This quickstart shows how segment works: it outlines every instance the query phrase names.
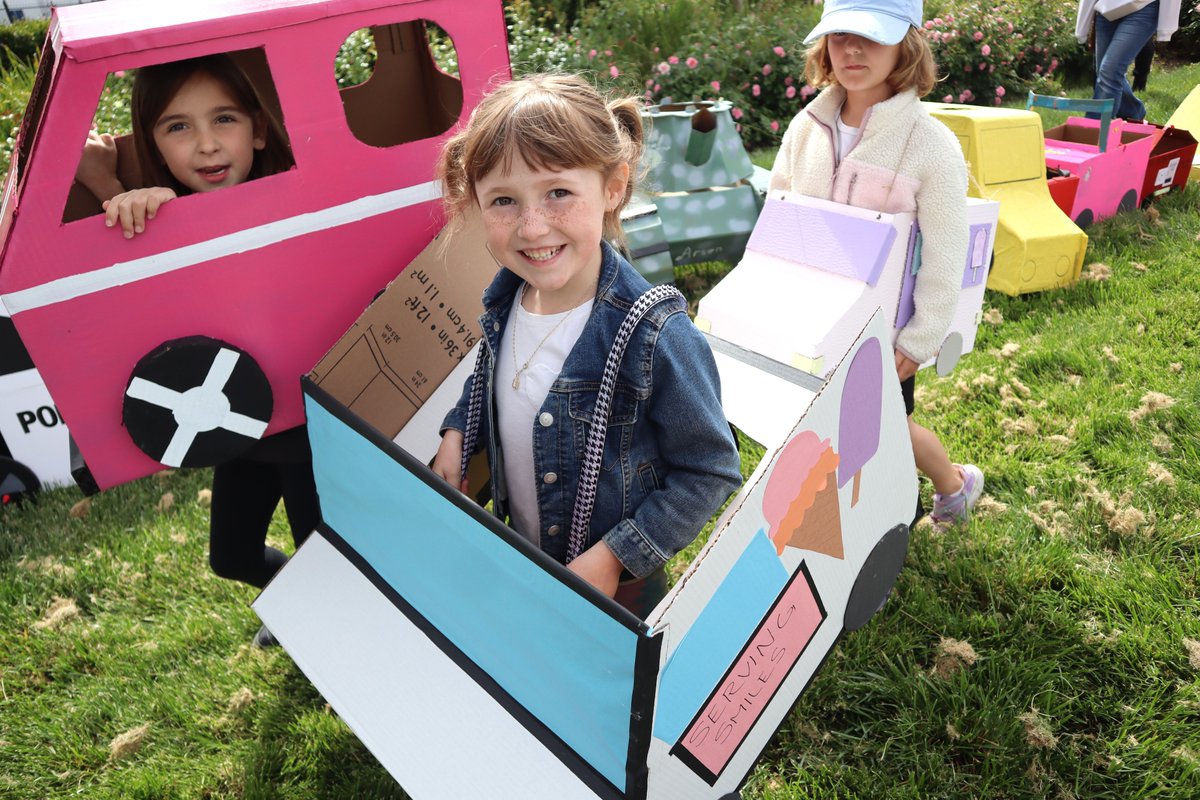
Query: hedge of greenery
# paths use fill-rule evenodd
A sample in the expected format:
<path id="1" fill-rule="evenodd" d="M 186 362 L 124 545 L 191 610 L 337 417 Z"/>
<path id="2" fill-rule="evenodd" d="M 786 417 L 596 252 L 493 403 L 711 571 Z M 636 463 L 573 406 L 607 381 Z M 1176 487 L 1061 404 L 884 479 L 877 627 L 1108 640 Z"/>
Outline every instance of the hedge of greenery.
<path id="1" fill-rule="evenodd" d="M 775 145 L 788 121 L 815 92 L 803 79 L 803 38 L 820 17 L 821 6 L 784 0 L 668 0 L 651 4 L 636 0 L 602 0 L 574 11 L 574 25 L 566 27 L 565 0 L 517 0 L 508 4 L 514 70 L 569 69 L 590 73 L 597 82 L 641 94 L 651 103 L 723 97 L 732 103 L 748 147 Z M 1030 89 L 1055 94 L 1066 83 L 1088 80 L 1089 53 L 1074 40 L 1075 0 L 1003 0 L 965 3 L 958 0 L 932 0 L 926 3 L 926 31 L 943 77 L 932 97 L 963 103 L 999 104 L 1007 94 L 1018 96 Z"/>
<path id="2" fill-rule="evenodd" d="M 16 62 L 33 63 L 40 53 L 45 40 L 48 27 L 48 20 L 44 19 L 22 20 L 6 25 L 0 25 L 0 68 L 6 71 Z"/>

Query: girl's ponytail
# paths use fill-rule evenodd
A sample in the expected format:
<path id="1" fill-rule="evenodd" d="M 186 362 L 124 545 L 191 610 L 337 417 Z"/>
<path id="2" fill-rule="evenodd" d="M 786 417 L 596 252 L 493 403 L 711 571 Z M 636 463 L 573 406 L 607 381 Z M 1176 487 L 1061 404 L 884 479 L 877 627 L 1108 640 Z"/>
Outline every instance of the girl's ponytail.
<path id="1" fill-rule="evenodd" d="M 623 199 L 605 218 L 606 235 L 622 248 L 626 245 L 620 223 L 620 214 L 631 198 L 635 188 L 641 178 L 640 167 L 646 131 L 641 112 L 642 104 L 636 99 L 629 96 L 608 102 L 607 107 L 615 123 L 622 150 L 622 160 L 628 167 L 628 178 Z"/>
<path id="2" fill-rule="evenodd" d="M 436 166 L 436 177 L 442 187 L 443 203 L 448 222 L 453 224 L 466 211 L 473 199 L 470 183 L 465 164 L 467 136 L 465 131 L 459 131 L 446 141 Z"/>

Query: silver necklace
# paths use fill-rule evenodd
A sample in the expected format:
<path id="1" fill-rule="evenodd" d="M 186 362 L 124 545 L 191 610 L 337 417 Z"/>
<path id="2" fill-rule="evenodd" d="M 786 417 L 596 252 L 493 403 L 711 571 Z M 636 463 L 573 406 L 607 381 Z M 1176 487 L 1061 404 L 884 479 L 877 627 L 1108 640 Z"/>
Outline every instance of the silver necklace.
<path id="1" fill-rule="evenodd" d="M 517 344 L 517 321 L 520 309 L 514 309 L 513 318 L 512 351 L 515 374 L 511 385 L 514 390 L 519 389 L 521 376 L 528 370 L 537 353 L 554 333 L 566 320 L 587 298 L 589 294 L 585 294 L 576 305 L 563 314 L 560 318 L 535 347 L 523 364 L 518 367 Z M 525 284 L 521 284 L 517 300 L 517 306 L 522 308 Z"/>

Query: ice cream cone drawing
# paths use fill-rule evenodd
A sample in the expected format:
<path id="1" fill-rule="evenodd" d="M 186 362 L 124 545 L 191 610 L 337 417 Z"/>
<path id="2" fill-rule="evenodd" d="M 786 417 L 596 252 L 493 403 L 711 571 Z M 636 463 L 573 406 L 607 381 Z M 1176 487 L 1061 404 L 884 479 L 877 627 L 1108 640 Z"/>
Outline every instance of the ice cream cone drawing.
<path id="1" fill-rule="evenodd" d="M 770 536 L 780 554 L 788 546 L 819 552 L 841 559 L 844 555 L 836 473 L 840 459 L 831 447 L 829 439 L 821 440 L 813 431 L 803 431 L 784 447 L 770 476 L 764 493 L 763 512 L 770 525 Z"/>

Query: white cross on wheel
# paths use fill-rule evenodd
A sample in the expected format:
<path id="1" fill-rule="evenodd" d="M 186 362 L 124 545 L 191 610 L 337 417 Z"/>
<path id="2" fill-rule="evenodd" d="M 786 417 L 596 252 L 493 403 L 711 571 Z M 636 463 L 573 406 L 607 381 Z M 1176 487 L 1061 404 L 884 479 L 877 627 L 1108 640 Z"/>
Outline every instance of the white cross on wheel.
<path id="1" fill-rule="evenodd" d="M 136 376 L 127 390 L 126 395 L 172 411 L 178 427 L 160 461 L 164 466 L 179 467 L 197 435 L 219 427 L 255 439 L 261 438 L 269 423 L 230 410 L 230 403 L 223 390 L 240 357 L 236 351 L 222 348 L 217 354 L 202 384 L 182 393 Z"/>

